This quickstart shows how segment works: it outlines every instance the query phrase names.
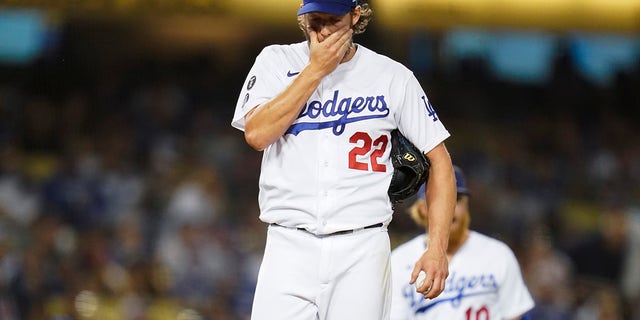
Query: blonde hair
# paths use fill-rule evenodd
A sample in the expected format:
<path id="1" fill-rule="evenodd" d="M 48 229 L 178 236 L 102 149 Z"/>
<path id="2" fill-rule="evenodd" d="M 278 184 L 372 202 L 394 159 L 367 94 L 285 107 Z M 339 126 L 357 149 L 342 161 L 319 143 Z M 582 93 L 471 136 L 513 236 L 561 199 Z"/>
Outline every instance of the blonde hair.
<path id="1" fill-rule="evenodd" d="M 426 201 L 424 198 L 420 198 L 415 201 L 407 210 L 410 216 L 417 225 L 422 226 L 426 226 L 428 222 L 427 215 L 420 210 L 426 210 Z"/>
<path id="2" fill-rule="evenodd" d="M 369 3 L 363 1 L 360 5 L 361 9 L 361 14 L 360 18 L 353 28 L 354 32 L 354 34 L 360 34 L 364 33 L 370 21 L 372 20 L 373 16 L 373 10 L 370 6 Z"/>

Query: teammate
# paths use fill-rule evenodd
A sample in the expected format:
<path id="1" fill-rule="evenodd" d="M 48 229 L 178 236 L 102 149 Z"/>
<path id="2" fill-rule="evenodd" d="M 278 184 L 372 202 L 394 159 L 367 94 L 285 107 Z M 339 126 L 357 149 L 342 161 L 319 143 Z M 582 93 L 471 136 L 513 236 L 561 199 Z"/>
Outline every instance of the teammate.
<path id="1" fill-rule="evenodd" d="M 393 286 L 391 320 L 419 320 L 434 319 L 465 320 L 504 319 L 524 319 L 528 317 L 527 312 L 534 307 L 534 302 L 523 280 L 519 265 L 512 251 L 505 243 L 474 231 L 470 230 L 469 194 L 464 175 L 459 167 L 454 166 L 457 192 L 457 203 L 452 223 L 447 253 L 450 264 L 445 291 L 435 299 L 425 299 L 422 294 L 417 293 L 407 279 L 406 272 L 412 268 L 412 263 L 428 246 L 430 236 L 429 232 L 417 236 L 393 249 L 391 258 Z M 426 216 L 427 204 L 419 191 L 417 199 L 409 209 L 410 215 L 417 224 L 428 229 L 430 218 Z"/>
<path id="2" fill-rule="evenodd" d="M 407 271 L 405 278 L 415 280 L 420 270 L 427 272 L 427 280 L 419 290 L 432 299 L 443 291 L 448 269 L 446 250 L 451 218 L 455 204 L 455 184 L 451 160 L 443 140 L 450 136 L 412 72 L 402 65 L 352 41 L 352 35 L 364 32 L 373 12 L 368 3 L 355 0 L 304 0 L 298 12 L 298 24 L 307 41 L 286 45 L 266 46 L 257 57 L 246 79 L 237 103 L 232 125 L 243 131 L 247 144 L 263 153 L 259 185 L 260 220 L 269 224 L 265 249 L 254 296 L 252 319 L 388 319 L 390 304 L 390 244 L 387 227 L 392 218 L 392 206 L 387 193 L 392 175 L 390 132 L 397 128 L 431 160 L 429 187 L 430 248 L 414 258 L 414 269 Z"/>

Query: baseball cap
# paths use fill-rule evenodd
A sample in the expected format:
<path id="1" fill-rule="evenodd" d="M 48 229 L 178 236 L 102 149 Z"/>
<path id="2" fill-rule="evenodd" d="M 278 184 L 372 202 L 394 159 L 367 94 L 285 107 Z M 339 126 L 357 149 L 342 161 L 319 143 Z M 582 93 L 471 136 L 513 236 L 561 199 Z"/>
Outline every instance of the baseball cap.
<path id="1" fill-rule="evenodd" d="M 312 12 L 319 12 L 331 14 L 336 15 L 343 15 L 350 11 L 354 7 L 358 5 L 358 0 L 304 0 L 303 5 L 298 12 L 298 15 L 300 15 Z"/>
<path id="2" fill-rule="evenodd" d="M 463 172 L 459 167 L 454 165 L 454 167 L 453 165 L 456 183 L 456 189 L 458 194 L 464 194 L 469 195 L 470 193 L 468 189 L 466 184 L 466 180 L 465 176 Z M 426 196 L 425 195 L 426 184 L 423 184 L 419 190 L 417 194 L 418 198 L 422 199 Z"/>

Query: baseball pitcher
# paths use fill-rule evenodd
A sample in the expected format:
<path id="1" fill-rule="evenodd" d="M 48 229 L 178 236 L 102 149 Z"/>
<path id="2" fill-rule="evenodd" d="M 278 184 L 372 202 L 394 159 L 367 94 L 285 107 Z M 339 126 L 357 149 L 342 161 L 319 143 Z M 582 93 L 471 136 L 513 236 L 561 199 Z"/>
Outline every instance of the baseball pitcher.
<path id="1" fill-rule="evenodd" d="M 407 281 L 415 281 L 420 270 L 426 273 L 425 285 L 415 289 L 433 299 L 444 290 L 448 269 L 446 247 L 455 199 L 453 168 L 444 141 L 449 135 L 418 81 L 407 67 L 352 41 L 353 35 L 364 32 L 373 12 L 368 3 L 355 0 L 303 0 L 296 19 L 307 41 L 292 44 L 267 46 L 259 53 L 242 87 L 231 125 L 243 131 L 247 144 L 263 153 L 259 183 L 260 220 L 268 224 L 267 239 L 254 296 L 252 319 L 284 320 L 299 319 L 389 319 L 391 290 L 390 245 L 387 227 L 392 218 L 392 202 L 388 193 L 394 169 L 390 159 L 392 130 L 397 129 L 423 153 L 430 162 L 428 199 L 430 204 L 431 233 L 430 248 L 414 258 L 413 267 L 404 274 Z"/>

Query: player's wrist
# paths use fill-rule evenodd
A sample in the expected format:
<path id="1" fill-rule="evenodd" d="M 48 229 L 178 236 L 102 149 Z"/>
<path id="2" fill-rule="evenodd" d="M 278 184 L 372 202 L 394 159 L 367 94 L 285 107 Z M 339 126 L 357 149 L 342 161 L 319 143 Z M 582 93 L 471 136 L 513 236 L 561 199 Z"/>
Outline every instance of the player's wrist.
<path id="1" fill-rule="evenodd" d="M 439 251 L 446 252 L 448 245 L 448 237 L 440 237 L 434 236 L 430 234 L 427 240 L 427 247 L 428 249 L 432 249 L 436 251 Z"/>
<path id="2" fill-rule="evenodd" d="M 318 83 L 326 76 L 326 72 L 325 72 L 320 68 L 318 68 L 311 64 L 310 64 L 303 68 L 303 69 L 298 77 L 298 78 L 305 79 L 312 82 L 318 82 Z"/>

